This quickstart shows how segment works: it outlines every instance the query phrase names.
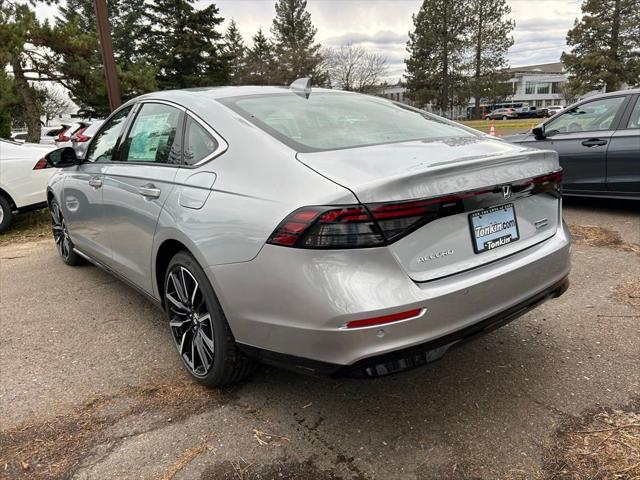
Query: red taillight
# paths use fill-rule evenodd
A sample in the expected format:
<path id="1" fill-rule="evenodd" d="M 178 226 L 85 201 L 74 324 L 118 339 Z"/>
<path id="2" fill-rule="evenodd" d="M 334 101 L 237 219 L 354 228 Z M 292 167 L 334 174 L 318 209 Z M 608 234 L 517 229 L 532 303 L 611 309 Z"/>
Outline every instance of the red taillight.
<path id="1" fill-rule="evenodd" d="M 465 200 L 473 197 L 490 196 L 492 201 L 504 201 L 502 195 L 502 186 L 497 186 L 441 196 L 432 198 L 407 201 L 376 203 L 361 205 L 335 206 L 316 206 L 300 208 L 285 218 L 269 237 L 267 243 L 276 245 L 299 248 L 326 249 L 365 248 L 387 245 L 396 241 L 435 219 L 466 212 L 466 208 L 478 208 L 478 202 L 472 202 L 471 207 L 465 207 Z M 517 195 L 527 195 L 553 191 L 559 194 L 562 170 L 512 183 L 512 192 Z"/>
<path id="2" fill-rule="evenodd" d="M 49 166 L 45 158 L 40 158 L 42 159 L 39 159 L 35 165 L 34 164 L 33 170 L 36 170 L 49 168 Z"/>
<path id="3" fill-rule="evenodd" d="M 345 326 L 347 328 L 358 328 L 379 325 L 395 322 L 412 318 L 417 317 L 422 313 L 422 309 L 415 309 L 409 311 L 372 318 L 352 321 L 348 322 Z"/>
<path id="4" fill-rule="evenodd" d="M 65 142 L 69 141 L 69 137 L 65 135 L 64 134 L 68 131 L 70 127 L 66 127 L 59 133 L 57 138 L 58 142 Z"/>
<path id="5" fill-rule="evenodd" d="M 385 240 L 365 207 L 360 205 L 355 206 L 333 207 L 304 207 L 295 211 L 284 219 L 272 234 L 267 243 L 289 247 L 329 249 L 334 248 L 364 248 L 385 245 Z"/>
<path id="6" fill-rule="evenodd" d="M 86 131 L 88 127 L 84 127 L 80 129 L 74 134 L 74 136 L 77 142 L 86 142 L 92 138 L 83 134 Z"/>

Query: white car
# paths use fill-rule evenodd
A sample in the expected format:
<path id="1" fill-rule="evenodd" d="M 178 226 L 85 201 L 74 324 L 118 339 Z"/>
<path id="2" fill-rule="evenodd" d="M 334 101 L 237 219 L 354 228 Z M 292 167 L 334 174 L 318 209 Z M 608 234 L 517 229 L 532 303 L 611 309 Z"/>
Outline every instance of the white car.
<path id="1" fill-rule="evenodd" d="M 47 153 L 53 149 L 53 145 L 44 145 L 28 143 L 18 143 L 0 139 L 0 233 L 5 231 L 10 226 L 14 212 L 20 213 L 46 207 L 46 187 L 50 176 L 56 169 L 50 168 L 43 157 Z"/>
<path id="2" fill-rule="evenodd" d="M 548 112 L 548 116 L 550 117 L 555 115 L 559 113 L 564 110 L 565 107 L 558 105 L 551 105 L 553 106 L 546 107 Z"/>
<path id="3" fill-rule="evenodd" d="M 71 139 L 74 134 L 81 133 L 90 125 L 89 122 L 80 121 L 69 125 L 63 125 L 63 130 L 56 136 L 54 141 L 55 145 L 59 148 L 68 147 L 73 147 Z"/>

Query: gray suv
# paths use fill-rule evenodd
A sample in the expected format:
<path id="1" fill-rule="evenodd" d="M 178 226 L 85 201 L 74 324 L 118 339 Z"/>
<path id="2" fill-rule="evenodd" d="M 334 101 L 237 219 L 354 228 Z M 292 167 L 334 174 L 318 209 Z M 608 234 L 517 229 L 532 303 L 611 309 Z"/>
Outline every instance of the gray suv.
<path id="1" fill-rule="evenodd" d="M 199 382 L 213 387 L 243 379 L 257 360 L 309 373 L 374 377 L 422 365 L 473 338 L 502 325 L 548 299 L 561 295 L 568 286 L 570 236 L 561 218 L 560 171 L 556 153 L 512 145 L 419 110 L 376 97 L 295 86 L 290 89 L 278 87 L 228 87 L 159 92 L 133 99 L 114 112 L 91 139 L 85 156 L 79 159 L 71 147 L 49 153 L 48 162 L 62 170 L 51 178 L 47 194 L 57 252 L 68 266 L 88 260 L 133 285 L 163 309 L 171 337 L 186 369 Z"/>

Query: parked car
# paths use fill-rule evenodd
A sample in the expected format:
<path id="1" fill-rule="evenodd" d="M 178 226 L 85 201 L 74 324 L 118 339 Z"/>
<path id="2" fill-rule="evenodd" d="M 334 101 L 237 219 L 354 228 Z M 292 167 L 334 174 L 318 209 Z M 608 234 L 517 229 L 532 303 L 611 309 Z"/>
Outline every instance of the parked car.
<path id="1" fill-rule="evenodd" d="M 512 108 L 501 108 L 491 111 L 484 119 L 495 120 L 499 119 L 504 120 L 518 118 L 518 114 L 516 110 Z"/>
<path id="2" fill-rule="evenodd" d="M 46 207 L 46 192 L 48 179 L 53 171 L 44 158 L 45 154 L 52 150 L 51 146 L 27 143 L 18 143 L 0 139 L 0 233 L 8 229 L 12 221 L 14 213 L 21 213 Z"/>
<path id="3" fill-rule="evenodd" d="M 565 107 L 558 105 L 553 105 L 548 107 L 547 108 L 549 117 L 554 115 L 564 110 Z"/>
<path id="4" fill-rule="evenodd" d="M 55 138 L 62 132 L 65 127 L 60 126 L 58 127 L 42 127 L 41 131 L 40 144 L 55 145 Z M 11 140 L 17 143 L 25 143 L 27 136 L 27 131 L 19 131 L 11 134 L 10 139 Z"/>
<path id="5" fill-rule="evenodd" d="M 12 132 L 9 139 L 14 142 L 17 143 L 25 143 L 27 135 L 27 132 L 21 132 Z"/>
<path id="6" fill-rule="evenodd" d="M 80 129 L 72 135 L 70 140 L 78 158 L 84 158 L 89 142 L 99 128 L 104 122 L 104 120 L 95 120 L 88 126 Z"/>
<path id="7" fill-rule="evenodd" d="M 539 148 L 554 150 L 558 152 L 564 175 L 564 183 L 563 194 L 568 195 L 612 197 L 640 199 L 640 99 L 640 88 L 591 96 L 586 100 L 573 104 L 533 129 L 530 133 L 505 137 L 508 142 Z"/>
<path id="8" fill-rule="evenodd" d="M 518 113 L 518 118 L 544 118 L 548 116 L 548 111 L 545 107 L 527 106 L 516 109 L 517 115 Z"/>
<path id="9" fill-rule="evenodd" d="M 295 81 L 289 91 L 280 87 L 239 87 L 157 92 L 133 99 L 114 112 L 91 139 L 85 159 L 78 159 L 72 148 L 59 149 L 46 156 L 53 167 L 65 167 L 49 180 L 48 197 L 55 241 L 62 261 L 73 266 L 86 259 L 126 280 L 164 309 L 172 338 L 187 371 L 202 384 L 216 387 L 243 379 L 257 360 L 310 373 L 375 377 L 426 364 L 470 339 L 510 321 L 544 301 L 561 295 L 568 286 L 570 236 L 562 220 L 560 194 L 561 173 L 555 153 L 515 146 L 426 112 L 371 96 L 301 86 L 305 81 Z"/>
<path id="10" fill-rule="evenodd" d="M 62 129 L 55 139 L 55 144 L 58 148 L 67 147 L 72 147 L 71 139 L 73 135 L 80 131 L 81 132 L 89 126 L 89 122 L 82 121 L 69 124 L 64 124 Z"/>

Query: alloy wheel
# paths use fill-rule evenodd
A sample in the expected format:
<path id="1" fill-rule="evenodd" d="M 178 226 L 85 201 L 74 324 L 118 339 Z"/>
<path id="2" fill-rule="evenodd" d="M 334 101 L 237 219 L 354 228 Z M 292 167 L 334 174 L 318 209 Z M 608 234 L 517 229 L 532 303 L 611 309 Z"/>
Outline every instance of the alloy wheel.
<path id="1" fill-rule="evenodd" d="M 213 322 L 206 301 L 198 283 L 193 274 L 185 266 L 177 265 L 172 268 L 168 275 L 165 287 L 166 306 L 169 314 L 169 321 L 173 339 L 177 349 L 185 364 L 194 376 L 203 377 L 210 371 L 213 365 L 215 347 L 214 343 Z"/>
<path id="2" fill-rule="evenodd" d="M 52 229 L 56 247 L 60 255 L 64 259 L 68 259 L 71 252 L 71 245 L 68 231 L 58 204 L 53 202 L 50 209 Z"/>

